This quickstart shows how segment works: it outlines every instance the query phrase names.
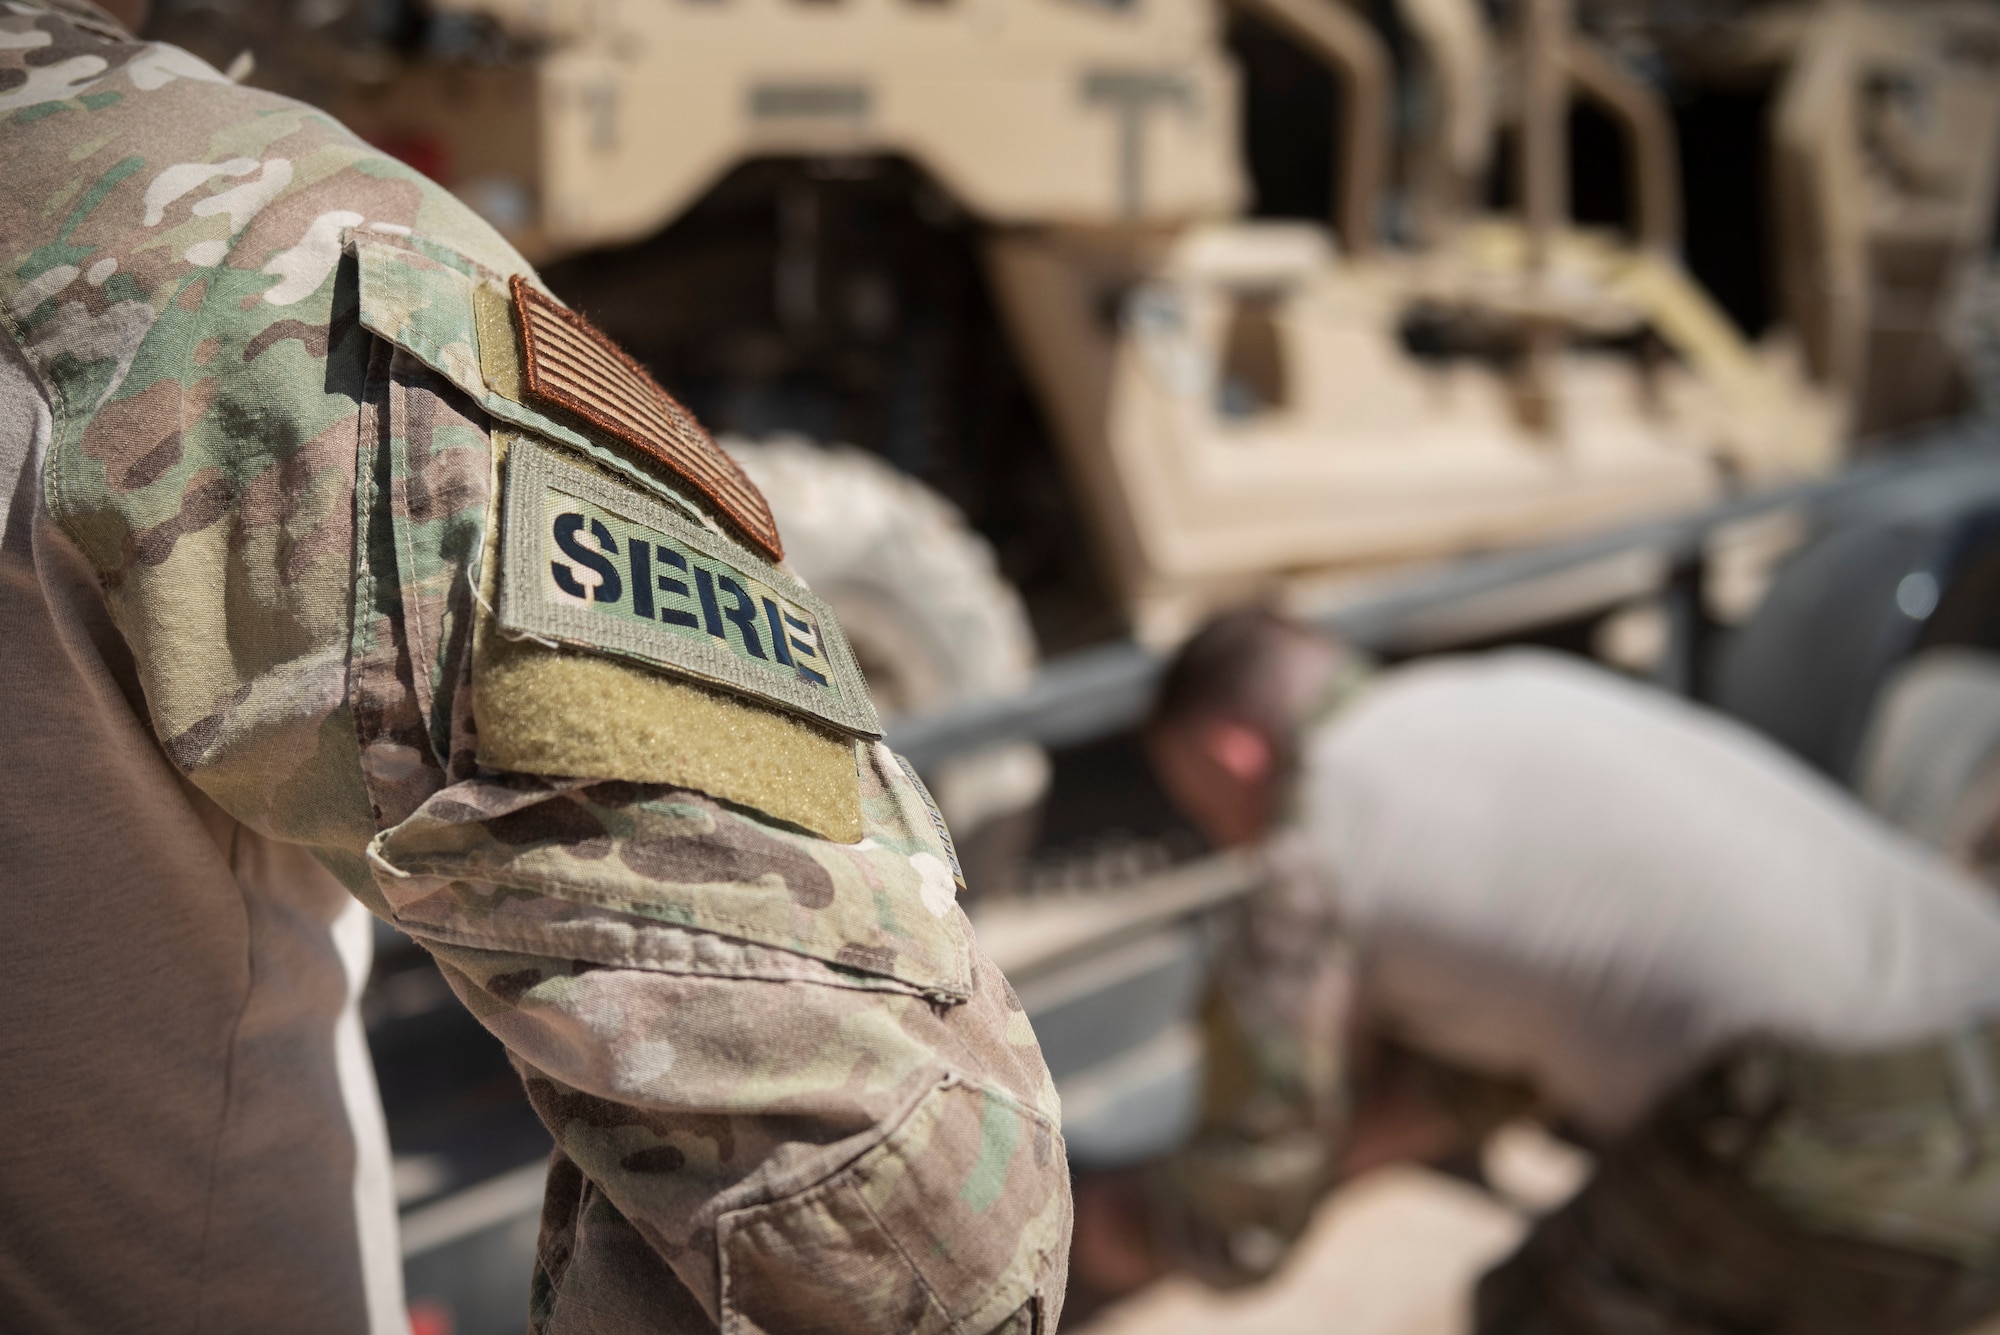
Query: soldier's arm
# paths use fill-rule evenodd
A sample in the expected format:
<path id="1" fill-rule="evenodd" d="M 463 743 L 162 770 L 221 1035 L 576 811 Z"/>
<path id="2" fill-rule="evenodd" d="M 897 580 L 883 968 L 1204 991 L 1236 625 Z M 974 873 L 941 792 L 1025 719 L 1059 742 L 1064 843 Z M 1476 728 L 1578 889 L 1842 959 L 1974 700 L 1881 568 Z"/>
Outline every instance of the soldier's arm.
<path id="1" fill-rule="evenodd" d="M 1351 961 L 1328 896 L 1300 872 L 1280 866 L 1273 882 L 1241 905 L 1212 970 L 1203 1009 L 1206 1082 L 1199 1124 L 1188 1142 L 1145 1174 L 1155 1244 L 1165 1263 L 1221 1288 L 1256 1282 L 1273 1273 L 1308 1226 L 1314 1208 L 1335 1180 L 1349 1126 L 1351 1087 L 1346 1030 L 1353 1016 Z"/>
<path id="2" fill-rule="evenodd" d="M 564 441 L 559 420 L 524 416 L 516 399 L 523 293 L 510 306 L 488 270 L 458 271 L 426 251 L 363 238 L 355 243 L 361 324 L 376 335 L 363 409 L 361 507 L 375 531 L 358 546 L 360 598 L 349 684 L 375 817 L 368 871 L 391 919 L 433 950 L 461 997 L 509 1047 L 578 1184 L 574 1198 L 550 1200 L 536 1311 L 547 1329 L 607 1329 L 683 1292 L 730 1329 L 985 1330 L 1058 1317 L 1070 1212 L 1054 1090 L 1019 1003 L 977 949 L 953 896 L 956 858 L 929 796 L 888 748 L 775 706 L 760 675 L 783 643 L 815 690 L 861 691 L 830 612 L 711 526 L 704 509 L 651 475 L 635 479 L 597 437 Z M 649 638 L 671 613 L 740 661 L 693 660 L 740 688 L 722 691 L 685 671 L 678 643 Z M 445 348 L 475 345 L 478 379 Z M 533 619 L 528 593 L 556 597 Z"/>
<path id="3" fill-rule="evenodd" d="M 539 786 L 489 774 L 448 786 L 375 845 L 402 924 L 430 946 L 460 997 L 509 1047 L 573 1174 L 553 1173 L 535 1289 L 539 1329 L 618 1329 L 686 1299 L 759 1330 L 963 1330 L 1052 1328 L 1060 1305 L 1068 1222 L 1066 1178 L 1051 1085 L 1013 992 L 984 959 L 970 952 L 964 991 L 924 993 L 860 969 L 665 921 L 718 889 L 699 875 L 757 876 L 805 906 L 822 901 L 843 860 L 887 910 L 929 917 L 899 847 L 921 846 L 930 818 L 899 766 L 878 747 L 864 752 L 868 848 L 824 844 L 686 791 L 621 783 Z M 639 897 L 613 912 L 568 899 L 584 887 Z M 575 865 L 575 881 L 546 894 L 521 890 Z M 649 865 L 645 880 L 618 871 L 618 863 Z M 539 943 L 535 950 L 494 949 L 510 939 Z"/>
<path id="4" fill-rule="evenodd" d="M 1211 973 L 1203 1014 L 1208 1078 L 1198 1128 L 1187 1143 L 1145 1175 L 1162 1261 L 1223 1288 L 1255 1282 L 1274 1272 L 1309 1225 L 1315 1207 L 1336 1181 L 1392 1161 L 1435 1161 L 1478 1146 L 1500 1124 L 1533 1108 L 1529 1091 L 1517 1083 L 1479 1075 L 1415 1052 L 1364 1028 L 1357 1010 L 1355 963 L 1329 896 L 1295 857 L 1273 859 L 1273 883 L 1243 903 Z"/>
<path id="5" fill-rule="evenodd" d="M 1062 1292 L 1070 1206 L 1053 1089 L 1012 995 L 979 955 L 951 895 L 950 853 L 914 780 L 878 745 L 747 691 L 703 688 L 637 636 L 602 645 L 501 626 L 512 457 L 552 457 L 597 478 L 595 496 L 659 526 L 647 555 L 670 564 L 679 532 L 726 556 L 707 573 L 729 601 L 712 608 L 691 572 L 685 616 L 734 615 L 738 650 L 752 631 L 752 565 L 695 487 L 568 419 L 532 408 L 492 357 L 506 279 L 527 268 L 498 237 L 435 187 L 366 148 L 315 110 L 225 83 L 188 57 L 110 46 L 102 76 L 61 90 L 104 131 L 59 165 L 71 178 L 12 182 L 18 200 L 65 200 L 64 250 L 11 260 L 0 295 L 57 412 L 44 486 L 49 513 L 93 569 L 138 685 L 133 701 L 180 772 L 234 817 L 269 837 L 309 847 L 364 902 L 432 948 L 460 995 L 511 1048 L 563 1151 L 552 1180 L 539 1313 L 548 1329 L 612 1330 L 720 1320 L 735 1330 L 823 1329 L 971 1331 L 1055 1320 Z M 194 127 L 157 162 L 124 150 L 143 125 Z M 799 653 L 826 648 L 806 626 Z"/>
<path id="6" fill-rule="evenodd" d="M 1019 1089 L 1037 1079 L 1032 1054 L 994 1039 L 1025 1032 L 1004 981 L 982 967 L 972 999 L 948 1013 L 916 1000 L 775 979 L 721 979 L 441 948 L 438 958 L 457 991 L 513 1049 L 532 1099 L 574 1171 L 552 1173 L 534 1289 L 537 1329 L 621 1329 L 686 1291 L 702 1308 L 767 1331 L 994 1330 L 1047 1331 L 1059 1314 L 1066 1230 L 1060 1150 L 1052 1119 Z"/>

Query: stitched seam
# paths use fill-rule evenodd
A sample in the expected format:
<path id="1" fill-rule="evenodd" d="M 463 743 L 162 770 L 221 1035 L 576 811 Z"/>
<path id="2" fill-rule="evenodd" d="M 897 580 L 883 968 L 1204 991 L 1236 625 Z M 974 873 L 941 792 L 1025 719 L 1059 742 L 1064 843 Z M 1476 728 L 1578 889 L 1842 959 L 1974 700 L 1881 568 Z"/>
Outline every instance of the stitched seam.
<path id="1" fill-rule="evenodd" d="M 357 662 L 363 655 L 361 632 L 367 609 L 373 605 L 373 575 L 367 559 L 367 521 L 371 506 L 372 486 L 366 448 L 367 428 L 370 416 L 367 406 L 367 376 L 364 368 L 362 395 L 356 415 L 355 466 L 356 487 L 353 520 L 353 568 L 350 584 L 350 614 L 343 696 L 356 743 L 356 757 L 365 757 L 370 743 L 362 734 L 362 702 L 357 699 Z M 363 790 L 366 795 L 372 820 L 379 812 L 365 764 L 360 766 Z"/>
<path id="2" fill-rule="evenodd" d="M 802 1188 L 773 1190 L 772 1184 L 762 1184 L 767 1197 L 754 1204 L 725 1206 L 718 1214 L 718 1225 L 734 1213 L 778 1212 L 786 1207 L 805 1204 L 834 1195 L 847 1187 L 843 1180 L 871 1155 L 886 1151 L 891 1142 L 912 1122 L 928 1101 L 960 1082 L 955 1073 L 950 1072 L 924 1086 L 894 1118 L 880 1125 L 879 1134 L 852 1156 Z M 850 1189 L 850 1195 L 898 1253 L 933 1307 L 950 1323 L 950 1313 L 894 1233 L 887 1228 L 859 1191 Z M 718 1231 L 718 1265 L 723 1281 L 719 1295 L 724 1317 L 724 1335 L 741 1328 L 739 1314 L 731 1310 L 729 1299 L 729 1267 L 722 1262 L 728 1251 Z M 732 1238 L 738 1225 L 730 1221 Z"/>
<path id="3" fill-rule="evenodd" d="M 375 489 L 370 427 L 379 425 L 369 403 L 369 376 L 364 369 L 361 404 L 357 416 L 356 479 L 354 618 L 350 626 L 348 684 L 350 711 L 354 716 L 357 740 L 362 756 L 381 736 L 362 738 L 362 702 L 353 698 L 361 680 L 353 665 L 375 646 L 363 646 L 363 625 L 372 623 L 379 582 L 369 555 L 369 524 L 379 499 Z M 364 788 L 368 788 L 371 810 L 380 820 L 387 810 L 376 799 L 365 763 L 362 767 Z"/>
<path id="4" fill-rule="evenodd" d="M 399 383 L 393 357 L 389 365 L 387 414 L 389 419 L 390 489 L 390 520 L 402 566 L 398 576 L 398 602 L 402 610 L 405 632 L 413 646 L 412 688 L 424 717 L 426 738 L 433 736 L 431 711 L 434 704 L 432 684 L 436 664 L 432 660 L 432 648 L 426 643 L 420 617 L 413 611 L 418 598 L 415 588 L 416 562 L 410 536 L 410 498 L 407 438 L 397 432 L 397 400 L 409 398 L 409 387 Z M 407 431 L 415 414 L 406 407 L 401 424 Z"/>
<path id="5" fill-rule="evenodd" d="M 725 1263 L 728 1244 L 721 1231 L 726 1226 L 732 1237 L 740 1225 L 729 1216 L 739 1213 L 748 1214 L 816 1200 L 840 1189 L 839 1181 L 857 1167 L 862 1160 L 883 1149 L 912 1120 L 931 1097 L 959 1082 L 955 1073 L 948 1073 L 923 1085 L 893 1117 L 876 1124 L 874 1137 L 850 1156 L 802 1186 L 787 1180 L 780 1183 L 760 1182 L 754 1188 L 747 1184 L 717 1197 L 717 1266 L 721 1277 L 719 1300 L 723 1314 L 723 1335 L 742 1329 L 739 1315 L 730 1309 L 729 1267 Z M 896 1240 L 856 1191 L 855 1197 L 903 1257 L 932 1303 L 949 1319 L 949 1314 Z M 762 1198 L 752 1201 L 735 1199 L 755 1194 Z"/>
<path id="6" fill-rule="evenodd" d="M 449 268 L 455 268 L 449 260 L 441 259 L 440 254 L 448 255 L 469 266 L 475 273 L 460 275 L 485 279 L 497 286 L 506 284 L 509 276 L 494 270 L 468 255 L 427 237 L 373 231 L 361 226 L 347 228 L 343 242 L 345 248 L 358 250 L 361 245 L 380 246 L 422 258 Z"/>
<path id="7" fill-rule="evenodd" d="M 788 968 L 774 961 L 764 973 L 756 967 L 705 966 L 699 961 L 688 963 L 643 952 L 607 952 L 621 954 L 620 958 L 591 961 L 613 968 L 628 968 L 686 976 L 749 979 L 778 983 L 800 982 L 842 989 L 892 993 L 922 999 L 927 993 L 904 980 L 856 969 L 870 981 L 892 984 L 888 986 L 872 986 L 860 980 L 848 981 L 837 974 L 827 976 L 806 968 Z M 475 936 L 461 929 L 410 922 L 406 931 L 456 947 L 548 955 L 552 942 L 529 935 L 498 931 Z M 807 961 L 816 959 L 794 951 Z"/>
<path id="8" fill-rule="evenodd" d="M 965 1335 L 984 1335 L 993 1328 L 982 1313 L 996 1305 L 995 1294 L 1004 1295 L 1012 1280 L 1006 1273 L 991 1283 L 966 1306 L 963 1315 L 956 1315 L 937 1293 L 925 1274 L 905 1252 L 905 1256 L 955 1332 Z M 959 1075 L 952 1080 L 953 1085 L 999 1101 L 1047 1129 L 1058 1144 L 1062 1144 L 1059 1128 L 1038 1110 L 1023 1103 L 1007 1091 L 984 1082 Z M 1000 1298 L 998 1305 L 1002 1308 L 999 1319 L 1003 1319 L 1035 1296 L 1034 1286 L 1030 1283 L 1027 1293 L 1018 1299 Z M 901 1244 L 866 1199 L 856 1193 L 861 1205 L 901 1250 Z M 887 1151 L 894 1139 L 893 1132 L 880 1146 Z M 913 1166 L 915 1161 L 905 1153 L 904 1162 Z M 967 1325 L 978 1318 L 977 1325 Z"/>
<path id="9" fill-rule="evenodd" d="M 539 880 L 482 871 L 475 877 L 455 875 L 434 863 L 419 862 L 395 869 L 410 874 L 430 876 L 461 883 L 471 881 L 552 896 L 562 900 L 626 912 L 639 917 L 696 930 L 711 930 L 707 923 L 739 929 L 751 943 L 817 958 L 807 952 L 766 938 L 776 934 L 768 927 L 735 919 L 725 914 L 702 911 L 703 922 L 672 922 L 645 911 L 646 907 L 636 901 L 554 879 Z M 843 964 L 859 971 L 897 979 L 928 990 L 941 986 L 953 996 L 970 997 L 969 982 L 947 977 L 939 982 L 925 982 L 855 964 Z M 665 887 L 696 888 L 740 884 L 732 882 L 656 882 Z M 842 943 L 866 946 L 867 942 L 846 942 Z"/>
<path id="10" fill-rule="evenodd" d="M 866 1157 L 894 1153 L 913 1168 L 917 1160 L 896 1141 L 933 1099 L 941 1098 L 956 1087 L 1021 1106 L 1010 1097 L 952 1071 L 923 1090 L 877 1140 L 806 1189 L 781 1194 L 752 1206 L 738 1208 L 775 1213 L 791 1206 L 804 1205 L 845 1192 L 894 1248 L 932 1306 L 942 1316 L 949 1330 L 965 1335 L 983 1335 L 983 1329 L 968 1332 L 967 1322 L 993 1303 L 993 1294 L 1002 1291 L 1009 1281 L 1005 1277 L 986 1287 L 960 1316 L 955 1314 L 910 1252 L 904 1241 L 849 1179 Z M 721 1303 L 729 1317 L 728 1266 L 721 1266 L 725 1280 Z M 1021 1301 L 1034 1297 L 1032 1285 Z M 1045 1123 L 1031 1109 L 1022 1109 Z M 1021 1305 L 1017 1300 L 1008 1312 Z"/>
<path id="11" fill-rule="evenodd" d="M 870 1219 L 899 1255 L 934 1309 L 942 1316 L 950 1330 L 957 1331 L 961 1329 L 961 1325 L 922 1269 L 916 1262 L 901 1238 L 888 1225 L 860 1190 L 851 1190 L 852 1197 L 863 1213 Z M 890 1151 L 894 1133 L 877 1147 L 886 1153 Z M 909 1156 L 899 1154 L 907 1164 Z"/>
<path id="12" fill-rule="evenodd" d="M 378 455 L 388 450 L 387 433 L 392 430 L 391 404 L 395 343 L 387 341 L 388 356 L 383 357 L 379 382 L 373 375 L 374 358 L 371 354 L 368 371 L 364 373 L 363 394 L 358 415 L 356 551 L 357 572 L 356 617 L 350 636 L 351 656 L 361 656 L 360 638 L 365 624 L 371 628 L 383 582 L 377 566 L 371 562 L 370 526 L 375 510 L 385 502 L 385 493 L 376 483 L 374 466 Z M 394 628 L 385 624 L 380 642 L 371 639 L 366 649 L 378 657 L 385 652 L 394 658 Z M 389 809 L 379 803 L 364 765 L 364 787 L 368 788 L 371 811 L 380 821 Z M 369 742 L 383 742 L 388 734 L 379 730 Z M 350 661 L 350 693 L 357 679 Z M 379 700 L 374 703 L 378 713 L 387 706 Z M 356 730 L 360 736 L 360 717 L 357 709 Z M 398 604 L 402 601 L 399 577 Z"/>

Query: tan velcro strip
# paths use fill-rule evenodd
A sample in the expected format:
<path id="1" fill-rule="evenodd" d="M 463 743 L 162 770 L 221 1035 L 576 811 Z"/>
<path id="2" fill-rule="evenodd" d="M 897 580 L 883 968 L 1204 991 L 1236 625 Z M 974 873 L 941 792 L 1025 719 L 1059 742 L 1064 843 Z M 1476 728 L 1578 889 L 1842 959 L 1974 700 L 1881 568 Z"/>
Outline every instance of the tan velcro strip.
<path id="1" fill-rule="evenodd" d="M 476 648 L 473 686 L 479 762 L 494 768 L 551 776 L 613 779 L 687 787 L 757 811 L 841 843 L 855 843 L 863 833 L 854 739 L 791 714 L 607 658 L 502 639 L 487 624 Z"/>
<path id="2" fill-rule="evenodd" d="M 497 288 L 482 282 L 473 285 L 474 314 L 482 373 L 488 385 L 497 393 L 517 403 L 524 400 L 524 388 L 519 339 L 516 332 L 511 302 Z"/>
<path id="3" fill-rule="evenodd" d="M 514 307 L 520 326 L 524 388 L 529 398 L 565 409 L 673 471 L 706 498 L 750 543 L 774 560 L 783 559 L 782 542 L 766 499 L 730 457 L 719 448 L 693 417 L 638 364 L 591 324 L 516 275 L 510 280 Z"/>

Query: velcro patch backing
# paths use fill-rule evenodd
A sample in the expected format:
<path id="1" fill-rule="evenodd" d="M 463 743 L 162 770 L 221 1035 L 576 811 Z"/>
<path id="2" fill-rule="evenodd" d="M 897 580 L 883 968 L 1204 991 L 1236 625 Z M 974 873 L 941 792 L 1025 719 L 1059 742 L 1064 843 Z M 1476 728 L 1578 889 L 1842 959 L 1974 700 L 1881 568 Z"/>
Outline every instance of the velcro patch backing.
<path id="1" fill-rule="evenodd" d="M 767 501 L 734 461 L 715 444 L 697 420 L 612 341 L 584 319 L 515 274 L 510 286 L 521 337 L 523 386 L 529 398 L 567 410 L 660 463 L 698 491 L 756 548 L 773 560 L 783 558 L 782 542 Z"/>
<path id="2" fill-rule="evenodd" d="M 524 380 L 519 343 L 510 302 L 495 286 L 481 282 L 472 285 L 475 328 L 482 375 L 491 389 L 516 403 L 522 402 L 525 396 Z"/>
<path id="3" fill-rule="evenodd" d="M 571 461 L 529 437 L 516 436 L 507 449 L 498 623 L 515 638 L 538 638 L 614 656 L 740 694 L 860 737 L 875 739 L 882 732 L 863 680 L 832 609 L 793 578 L 721 536 L 704 530 L 641 490 Z"/>
<path id="4" fill-rule="evenodd" d="M 494 768 L 554 776 L 606 778 L 690 788 L 755 810 L 841 843 L 855 843 L 863 832 L 854 740 L 849 736 L 691 682 L 674 680 L 618 661 L 498 638 L 487 627 L 475 648 L 474 705 L 481 763 Z"/>

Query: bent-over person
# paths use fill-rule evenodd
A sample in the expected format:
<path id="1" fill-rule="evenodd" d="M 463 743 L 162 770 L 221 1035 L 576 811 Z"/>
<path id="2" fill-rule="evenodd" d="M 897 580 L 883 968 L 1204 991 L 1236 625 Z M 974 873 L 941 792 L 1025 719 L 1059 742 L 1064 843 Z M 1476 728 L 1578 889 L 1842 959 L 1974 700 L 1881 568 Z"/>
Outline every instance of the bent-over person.
<path id="1" fill-rule="evenodd" d="M 1885 827 L 1843 792 L 1734 721 L 1566 657 L 1528 649 L 1438 660 L 1371 674 L 1337 643 L 1272 614 L 1224 615 L 1188 642 L 1164 679 L 1148 739 L 1167 790 L 1219 845 L 1262 844 L 1272 873 L 1220 957 L 1205 1015 L 1211 1051 L 1203 1121 L 1192 1141 L 1148 1175 L 1154 1252 L 1223 1284 L 1269 1273 L 1336 1177 L 1391 1156 L 1445 1158 L 1522 1101 L 1599 1151 L 1596 1175 L 1480 1284 L 1476 1328 L 1491 1335 L 1893 1334 L 1952 1331 L 2000 1308 L 2000 914 L 1987 889 Z M 1378 1061 L 1384 1042 L 1423 1060 Z"/>

